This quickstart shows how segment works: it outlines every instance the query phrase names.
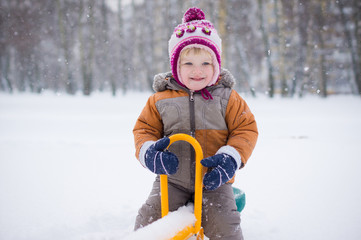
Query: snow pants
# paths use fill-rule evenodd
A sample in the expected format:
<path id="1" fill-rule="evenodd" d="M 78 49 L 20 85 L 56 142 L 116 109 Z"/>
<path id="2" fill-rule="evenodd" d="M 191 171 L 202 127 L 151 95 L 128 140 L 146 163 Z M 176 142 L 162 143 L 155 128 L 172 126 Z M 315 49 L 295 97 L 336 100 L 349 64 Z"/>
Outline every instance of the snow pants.
<path id="1" fill-rule="evenodd" d="M 241 221 L 240 214 L 237 209 L 231 184 L 225 184 L 213 191 L 203 190 L 202 217 L 202 225 L 205 235 L 211 240 L 216 240 L 220 239 L 225 240 L 243 240 L 243 236 L 240 224 Z M 140 209 L 136 218 L 135 226 L 135 230 L 143 227 L 161 218 L 160 184 L 158 177 L 153 185 L 150 195 Z M 188 203 L 193 201 L 194 192 L 192 192 L 186 189 L 171 183 L 168 183 L 169 207 L 169 211 L 174 211 Z"/>

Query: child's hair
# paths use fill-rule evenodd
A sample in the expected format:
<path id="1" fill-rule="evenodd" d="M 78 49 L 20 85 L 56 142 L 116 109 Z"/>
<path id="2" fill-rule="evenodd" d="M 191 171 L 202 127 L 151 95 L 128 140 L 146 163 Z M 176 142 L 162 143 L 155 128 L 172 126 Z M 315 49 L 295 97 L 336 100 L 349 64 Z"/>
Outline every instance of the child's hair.
<path id="1" fill-rule="evenodd" d="M 192 52 L 196 55 L 200 55 L 203 52 L 207 53 L 211 58 L 213 56 L 207 51 L 199 47 L 189 47 L 191 48 L 187 48 L 182 51 L 181 50 L 180 57 L 181 59 L 183 56 L 187 56 L 190 52 Z"/>

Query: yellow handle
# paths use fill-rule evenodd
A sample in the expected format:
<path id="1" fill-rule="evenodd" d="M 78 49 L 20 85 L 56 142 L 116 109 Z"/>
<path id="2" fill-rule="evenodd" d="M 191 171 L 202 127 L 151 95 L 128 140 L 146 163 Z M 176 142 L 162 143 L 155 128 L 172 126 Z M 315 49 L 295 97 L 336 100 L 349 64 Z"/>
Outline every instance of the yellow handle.
<path id="1" fill-rule="evenodd" d="M 177 141 L 185 141 L 191 144 L 195 151 L 195 185 L 194 208 L 194 213 L 196 220 L 194 229 L 194 233 L 199 233 L 201 226 L 202 204 L 202 191 L 203 187 L 202 182 L 202 166 L 200 162 L 203 158 L 203 154 L 202 149 L 198 141 L 194 138 L 189 135 L 185 134 L 176 134 L 169 137 L 170 139 L 170 143 L 168 147 L 173 143 Z M 161 192 L 161 196 L 162 216 L 163 217 L 167 215 L 169 211 L 168 198 L 168 180 L 167 175 L 160 175 Z"/>

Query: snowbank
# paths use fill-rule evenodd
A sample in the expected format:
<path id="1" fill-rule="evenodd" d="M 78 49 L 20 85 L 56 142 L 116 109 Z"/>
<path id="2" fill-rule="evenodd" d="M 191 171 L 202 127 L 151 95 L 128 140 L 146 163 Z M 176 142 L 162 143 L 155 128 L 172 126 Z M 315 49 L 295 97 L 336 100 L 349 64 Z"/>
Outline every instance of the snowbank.
<path id="1" fill-rule="evenodd" d="M 28 94 L 9 95 L 0 93 L 0 240 L 119 240 L 132 235 L 135 218 L 140 207 L 148 196 L 155 176 L 139 164 L 135 158 L 132 128 L 150 93 L 130 93 L 124 96 L 94 95 L 90 97 L 53 95 L 49 93 L 40 96 Z M 361 210 L 360 206 L 361 198 L 361 150 L 361 101 L 359 97 L 345 96 L 335 96 L 325 99 L 308 96 L 304 99 L 270 99 L 261 97 L 246 99 L 257 120 L 260 134 L 256 148 L 249 162 L 237 175 L 235 186 L 245 191 L 247 196 L 247 204 L 242 213 L 242 227 L 245 239 L 260 240 L 299 240 L 308 239 L 316 240 L 361 239 Z"/>

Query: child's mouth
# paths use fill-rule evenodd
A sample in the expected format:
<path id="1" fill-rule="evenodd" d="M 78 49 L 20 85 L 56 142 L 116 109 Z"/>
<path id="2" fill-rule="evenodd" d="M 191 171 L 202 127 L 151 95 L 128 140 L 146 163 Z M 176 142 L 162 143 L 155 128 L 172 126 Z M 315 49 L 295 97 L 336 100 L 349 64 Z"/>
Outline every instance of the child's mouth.
<path id="1" fill-rule="evenodd" d="M 192 81 L 201 81 L 205 78 L 191 78 Z"/>

